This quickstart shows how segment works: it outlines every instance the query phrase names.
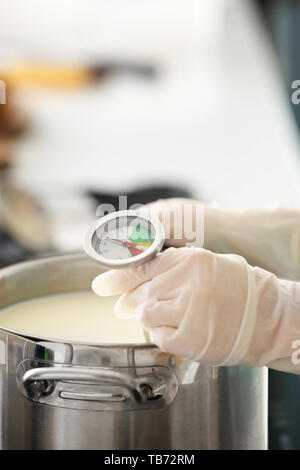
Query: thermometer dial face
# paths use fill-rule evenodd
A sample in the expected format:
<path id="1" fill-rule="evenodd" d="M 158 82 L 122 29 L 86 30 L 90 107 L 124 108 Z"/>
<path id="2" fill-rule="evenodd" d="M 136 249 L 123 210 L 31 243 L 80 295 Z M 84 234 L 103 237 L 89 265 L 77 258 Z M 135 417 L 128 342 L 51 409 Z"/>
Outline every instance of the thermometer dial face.
<path id="1" fill-rule="evenodd" d="M 93 239 L 93 243 L 96 251 L 107 258 L 112 259 L 125 259 L 134 257 L 145 252 L 146 249 L 152 245 L 155 238 L 155 229 L 151 223 L 131 216 L 126 218 L 125 216 L 114 219 L 101 227 L 95 232 Z"/>
<path id="2" fill-rule="evenodd" d="M 87 235 L 85 242 L 85 249 L 88 254 L 105 266 L 114 268 L 135 266 L 146 262 L 158 253 L 162 247 L 164 242 L 164 235 L 162 226 L 158 219 L 153 220 L 140 215 L 133 211 L 120 211 L 101 218 L 90 230 Z"/>

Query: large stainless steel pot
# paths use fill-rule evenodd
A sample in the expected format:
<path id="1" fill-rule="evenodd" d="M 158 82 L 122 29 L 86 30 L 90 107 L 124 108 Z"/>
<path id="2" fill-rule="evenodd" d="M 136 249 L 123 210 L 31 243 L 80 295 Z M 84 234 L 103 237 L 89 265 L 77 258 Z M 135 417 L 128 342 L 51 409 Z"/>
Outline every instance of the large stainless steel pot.
<path id="1" fill-rule="evenodd" d="M 235 449 L 265 449 L 267 444 L 267 370 L 241 367 L 209 367 L 163 353 L 153 345 L 109 345 L 73 343 L 25 337 L 0 328 L 0 449 Z M 89 289 L 93 278 L 100 272 L 98 265 L 83 255 L 66 255 L 19 264 L 0 271 L 0 308 L 22 300 L 44 295 Z"/>

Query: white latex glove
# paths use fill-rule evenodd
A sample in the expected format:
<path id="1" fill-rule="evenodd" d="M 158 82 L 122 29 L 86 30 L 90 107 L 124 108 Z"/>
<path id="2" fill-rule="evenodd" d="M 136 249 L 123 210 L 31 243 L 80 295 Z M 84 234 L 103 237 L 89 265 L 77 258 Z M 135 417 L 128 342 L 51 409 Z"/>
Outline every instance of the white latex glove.
<path id="1" fill-rule="evenodd" d="M 227 254 L 234 253 L 245 257 L 252 266 L 259 266 L 272 272 L 283 278 L 300 280 L 300 210 L 288 209 L 253 209 L 241 211 L 225 210 L 205 204 L 204 209 L 204 247 L 214 252 Z M 167 234 L 170 230 L 170 237 L 167 241 L 168 246 L 186 246 L 186 239 L 174 239 L 174 218 L 171 218 L 171 225 L 165 216 L 170 210 L 178 214 L 178 207 L 183 215 L 183 206 L 187 204 L 196 205 L 200 202 L 186 199 L 169 199 L 161 200 L 144 207 L 149 211 L 160 218 L 164 225 Z M 180 222 L 177 215 L 175 225 Z"/>
<path id="2" fill-rule="evenodd" d="M 128 316 L 135 315 L 143 328 L 149 331 L 153 342 L 166 352 L 183 356 L 202 363 L 212 365 L 232 365 L 239 364 L 257 366 L 265 365 L 281 370 L 300 373 L 300 365 L 292 363 L 292 345 L 295 340 L 300 340 L 300 284 L 292 282 L 278 280 L 274 275 L 259 268 L 253 268 L 241 257 L 234 255 L 221 255 L 199 248 L 170 248 L 144 265 L 131 270 L 112 270 L 98 276 L 93 283 L 93 291 L 102 296 L 123 294 L 114 308 L 119 316 Z"/>

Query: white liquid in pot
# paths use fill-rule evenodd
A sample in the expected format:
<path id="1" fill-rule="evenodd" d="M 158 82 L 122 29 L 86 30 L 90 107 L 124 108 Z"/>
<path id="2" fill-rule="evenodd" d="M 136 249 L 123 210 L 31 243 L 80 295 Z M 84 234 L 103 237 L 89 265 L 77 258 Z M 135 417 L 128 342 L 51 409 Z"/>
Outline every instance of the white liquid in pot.
<path id="1" fill-rule="evenodd" d="M 114 307 L 117 297 L 99 297 L 91 292 L 75 292 L 41 297 L 25 301 L 0 309 L 0 326 L 24 335 L 51 339 L 99 343 L 145 343 L 143 331 L 135 319 L 120 319 L 114 315 Z"/>

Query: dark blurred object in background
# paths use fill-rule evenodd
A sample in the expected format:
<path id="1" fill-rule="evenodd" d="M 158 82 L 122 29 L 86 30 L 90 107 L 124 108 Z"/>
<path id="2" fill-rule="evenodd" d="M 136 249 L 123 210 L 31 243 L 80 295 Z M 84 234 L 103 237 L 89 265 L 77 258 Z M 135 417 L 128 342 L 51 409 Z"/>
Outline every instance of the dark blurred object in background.
<path id="1" fill-rule="evenodd" d="M 25 113 L 22 108 L 18 106 L 14 99 L 13 87 L 6 87 L 6 95 L 5 104 L 0 104 L 0 268 L 31 258 L 33 255 L 50 246 L 49 237 L 43 236 L 48 226 L 46 216 L 40 208 L 34 198 L 27 192 L 16 186 L 11 180 L 11 171 L 13 164 L 15 145 L 16 140 L 25 134 L 29 127 L 29 122 Z"/>
<path id="2" fill-rule="evenodd" d="M 8 232 L 2 228 L 0 228 L 0 268 L 23 261 L 24 261 L 33 256 L 33 252 L 29 250 L 23 245 L 19 242 Z"/>
<path id="3" fill-rule="evenodd" d="M 13 155 L 14 145 L 14 141 L 11 137 L 3 136 L 0 135 L 0 170 L 9 166 L 10 163 Z"/>
<path id="4" fill-rule="evenodd" d="M 13 183 L 10 178 L 10 170 L 8 166 L 7 170 L 3 168 L 0 171 L 0 268 L 37 256 L 46 254 L 51 252 L 52 247 L 51 242 L 51 225 L 47 214 L 40 206 L 37 200 L 28 191 L 21 188 Z"/>
<path id="5" fill-rule="evenodd" d="M 0 169 L 8 167 L 12 160 L 13 156 L 15 139 L 23 135 L 28 128 L 28 120 L 22 109 L 14 102 L 12 89 L 6 86 L 6 104 L 0 104 Z"/>
<path id="6" fill-rule="evenodd" d="M 282 72 L 283 79 L 286 87 L 288 100 L 291 104 L 292 111 L 294 115 L 300 133 L 300 105 L 293 105 L 291 101 L 291 85 L 293 81 L 300 79 L 300 56 L 299 52 L 300 36 L 300 0 L 257 0 L 257 3 L 261 9 L 265 22 L 270 33 Z M 269 448 L 272 450 L 283 450 L 300 449 L 300 406 L 299 402 L 300 388 L 300 384 L 299 377 L 294 375 L 270 370 L 269 375 Z"/>
<path id="7" fill-rule="evenodd" d="M 300 427 L 299 423 L 300 411 L 300 404 L 299 399 L 300 387 L 299 376 L 280 372 L 274 370 L 270 370 L 269 375 L 269 450 L 300 450 Z"/>
<path id="8" fill-rule="evenodd" d="M 28 120 L 24 111 L 15 103 L 12 88 L 6 86 L 6 104 L 0 104 L 0 138 L 4 136 L 7 137 L 18 137 L 24 134 L 28 127 Z"/>
<path id="9" fill-rule="evenodd" d="M 261 10 L 272 39 L 278 57 L 291 106 L 300 132 L 300 105 L 293 105 L 290 98 L 292 92 L 291 85 L 294 80 L 300 80 L 300 56 L 299 52 L 300 36 L 300 0 L 256 0 Z"/>
<path id="10" fill-rule="evenodd" d="M 122 194 L 127 196 L 127 210 L 134 204 L 146 204 L 161 199 L 174 198 L 172 197 L 193 198 L 192 192 L 181 187 L 177 187 L 168 185 L 162 186 L 148 186 L 131 191 L 125 191 L 117 193 L 111 193 L 92 190 L 87 190 L 87 195 L 93 198 L 97 205 L 104 204 L 111 204 L 119 211 L 119 198 Z"/>

